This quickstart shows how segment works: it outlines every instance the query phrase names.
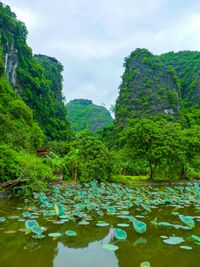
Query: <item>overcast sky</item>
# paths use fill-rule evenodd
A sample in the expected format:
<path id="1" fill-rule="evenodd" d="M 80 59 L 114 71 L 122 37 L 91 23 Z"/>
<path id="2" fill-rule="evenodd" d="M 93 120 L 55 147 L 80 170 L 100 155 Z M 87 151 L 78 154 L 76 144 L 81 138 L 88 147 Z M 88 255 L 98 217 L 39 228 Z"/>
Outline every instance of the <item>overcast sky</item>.
<path id="1" fill-rule="evenodd" d="M 170 51 L 189 50 L 200 50 L 200 0 L 5 0 L 4 3 L 9 5 L 17 15 L 19 19 L 25 22 L 29 33 L 28 38 L 28 43 L 36 54 L 43 54 L 55 57 L 64 65 L 64 85 L 63 92 L 67 101 L 77 98 L 85 98 L 93 100 L 94 103 L 99 104 L 103 103 L 109 108 L 115 101 L 118 95 L 118 88 L 120 84 L 123 71 L 123 64 L 124 58 L 137 48 L 148 48 L 152 53 L 158 54 Z"/>

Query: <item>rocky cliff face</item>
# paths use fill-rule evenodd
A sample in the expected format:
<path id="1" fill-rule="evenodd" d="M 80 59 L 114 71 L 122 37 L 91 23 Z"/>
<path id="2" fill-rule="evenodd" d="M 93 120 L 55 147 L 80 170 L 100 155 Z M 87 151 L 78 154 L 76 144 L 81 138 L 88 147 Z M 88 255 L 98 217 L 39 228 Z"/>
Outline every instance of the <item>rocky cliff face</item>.
<path id="1" fill-rule="evenodd" d="M 63 79 L 62 74 L 64 68 L 63 67 L 61 63 L 56 59 L 55 58 L 44 55 L 39 54 L 35 54 L 34 56 L 35 58 L 40 64 L 44 69 L 44 73 L 45 77 L 47 80 L 51 81 L 51 83 L 50 87 L 52 91 L 55 95 L 55 98 L 58 100 L 56 101 L 62 102 L 63 100 L 62 90 L 63 86 L 62 83 Z"/>
<path id="2" fill-rule="evenodd" d="M 170 117 L 176 119 L 179 117 L 179 112 L 182 107 L 188 108 L 197 105 L 200 107 L 200 52 L 195 52 L 185 51 L 176 53 L 172 52 L 156 56 L 152 54 L 146 49 L 137 49 L 126 58 L 124 65 L 125 68 L 120 87 L 119 96 L 116 102 L 116 119 L 122 126 L 126 126 L 129 118 L 139 117 L 148 117 L 160 115 L 166 117 Z"/>
<path id="3" fill-rule="evenodd" d="M 18 65 L 18 57 L 17 50 L 14 46 L 13 43 L 8 50 L 4 55 L 5 61 L 5 71 L 8 81 L 13 85 L 17 84 L 16 83 L 16 79 L 17 77 L 16 73 L 16 69 Z"/>
<path id="4" fill-rule="evenodd" d="M 137 49 L 136 51 L 132 52 L 130 56 L 125 59 L 125 63 L 124 65 L 125 69 L 120 87 L 119 97 L 116 102 L 116 119 L 125 125 L 128 118 L 160 115 L 158 114 L 171 115 L 177 117 L 180 106 L 179 97 L 179 92 L 172 74 L 168 71 L 164 63 L 157 56 L 153 56 L 147 49 Z"/>

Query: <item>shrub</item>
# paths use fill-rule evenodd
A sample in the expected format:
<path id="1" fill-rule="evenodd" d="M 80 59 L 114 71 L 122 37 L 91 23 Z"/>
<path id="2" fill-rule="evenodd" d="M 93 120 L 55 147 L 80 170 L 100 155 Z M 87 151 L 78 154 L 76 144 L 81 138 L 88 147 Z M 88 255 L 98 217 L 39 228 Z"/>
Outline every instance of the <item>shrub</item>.
<path id="1" fill-rule="evenodd" d="M 10 147 L 9 145 L 5 144 L 0 144 L 0 181 L 6 181 L 18 178 L 19 177 L 21 172 L 21 168 L 17 159 L 17 152 Z"/>

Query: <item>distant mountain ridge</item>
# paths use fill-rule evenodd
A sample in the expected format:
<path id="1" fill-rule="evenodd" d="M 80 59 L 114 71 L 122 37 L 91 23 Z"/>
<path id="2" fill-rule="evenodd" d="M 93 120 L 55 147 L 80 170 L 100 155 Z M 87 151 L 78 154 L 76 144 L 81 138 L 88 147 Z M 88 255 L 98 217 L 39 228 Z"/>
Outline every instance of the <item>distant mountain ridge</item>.
<path id="1" fill-rule="evenodd" d="M 68 119 L 71 125 L 72 130 L 77 132 L 83 130 L 88 130 L 92 132 L 96 132 L 97 130 L 101 129 L 106 126 L 110 126 L 113 125 L 113 120 L 109 111 L 103 106 L 99 106 L 94 104 L 91 100 L 85 99 L 77 99 L 70 101 L 66 106 L 68 111 L 67 115 L 67 119 Z"/>

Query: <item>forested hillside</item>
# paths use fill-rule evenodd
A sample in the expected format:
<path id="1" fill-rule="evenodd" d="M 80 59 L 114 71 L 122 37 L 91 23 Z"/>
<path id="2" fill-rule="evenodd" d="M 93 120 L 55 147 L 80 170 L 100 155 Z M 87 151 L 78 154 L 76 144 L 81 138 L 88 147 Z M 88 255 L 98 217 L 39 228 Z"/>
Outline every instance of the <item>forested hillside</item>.
<path id="1" fill-rule="evenodd" d="M 49 140 L 69 140 L 71 133 L 68 122 L 66 118 L 66 108 L 63 102 L 62 91 L 62 77 L 61 73 L 63 69 L 62 65 L 55 59 L 48 61 L 48 57 L 34 58 L 32 51 L 26 44 L 27 32 L 26 28 L 23 22 L 19 21 L 9 7 L 0 2 L 0 149 L 0 181 L 8 181 L 12 180 L 17 183 L 21 182 L 23 187 L 28 191 L 39 188 L 44 187 L 47 179 L 54 178 L 55 169 L 51 162 L 48 162 L 35 156 L 35 151 Z"/>
<path id="2" fill-rule="evenodd" d="M 77 132 L 83 130 L 87 130 L 92 132 L 96 132 L 98 130 L 103 128 L 104 127 L 113 125 L 113 120 L 110 113 L 104 106 L 100 106 L 93 104 L 91 100 L 80 99 L 76 99 L 71 101 L 66 105 L 68 110 L 68 114 L 67 117 L 71 125 L 72 130 L 76 131 Z"/>
<path id="3" fill-rule="evenodd" d="M 62 78 L 61 73 L 63 69 L 61 64 L 56 61 L 48 60 L 44 57 L 38 57 L 34 58 L 31 48 L 26 44 L 27 32 L 26 28 L 23 22 L 17 20 L 16 15 L 11 11 L 9 7 L 0 3 L 0 21 L 1 43 L 3 58 L 5 65 L 5 69 L 6 75 L 14 90 L 21 96 L 24 101 L 33 111 L 33 117 L 40 125 L 47 136 L 52 139 L 62 139 L 64 140 L 69 137 L 69 125 L 66 119 L 66 109 L 62 101 Z"/>

